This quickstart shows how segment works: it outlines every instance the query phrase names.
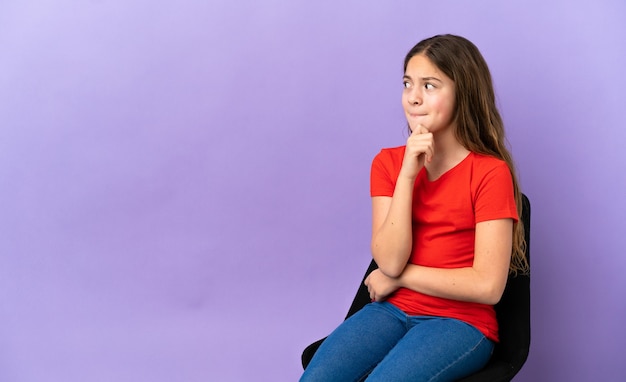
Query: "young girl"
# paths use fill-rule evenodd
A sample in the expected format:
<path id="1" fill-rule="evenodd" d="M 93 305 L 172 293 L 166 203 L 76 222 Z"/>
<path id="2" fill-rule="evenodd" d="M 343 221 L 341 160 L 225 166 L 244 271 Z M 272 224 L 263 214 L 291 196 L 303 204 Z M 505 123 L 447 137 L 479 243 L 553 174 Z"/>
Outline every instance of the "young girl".
<path id="1" fill-rule="evenodd" d="M 365 279 L 372 302 L 341 324 L 321 345 L 302 376 L 301 381 L 453 381 L 476 372 L 488 362 L 498 338 L 498 327 L 493 306 L 501 298 L 509 272 L 525 272 L 523 224 L 518 224 L 521 196 L 511 156 L 505 147 L 503 123 L 496 107 L 491 77 L 486 62 L 474 44 L 461 36 L 440 35 L 422 41 L 410 50 L 404 62 L 402 103 L 411 133 L 405 146 L 382 150 L 374 159 L 371 171 L 372 219 L 373 225 L 371 247 L 374 259 L 379 267 Z"/>

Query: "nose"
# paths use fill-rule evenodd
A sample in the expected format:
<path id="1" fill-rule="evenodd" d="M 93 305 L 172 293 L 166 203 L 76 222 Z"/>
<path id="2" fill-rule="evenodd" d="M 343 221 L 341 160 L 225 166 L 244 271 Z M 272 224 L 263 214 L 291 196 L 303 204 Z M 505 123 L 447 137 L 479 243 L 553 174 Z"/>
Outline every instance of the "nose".
<path id="1" fill-rule="evenodd" d="M 417 105 L 421 104 L 422 98 L 421 100 L 421 96 L 419 93 L 417 89 L 411 89 L 413 90 L 409 93 L 408 102 L 413 105 Z"/>

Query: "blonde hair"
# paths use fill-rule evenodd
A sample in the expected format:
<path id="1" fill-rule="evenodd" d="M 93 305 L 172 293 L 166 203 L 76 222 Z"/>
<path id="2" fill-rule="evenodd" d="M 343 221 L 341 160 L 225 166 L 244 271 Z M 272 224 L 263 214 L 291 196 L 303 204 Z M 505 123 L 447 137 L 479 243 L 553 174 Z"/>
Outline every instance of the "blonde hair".
<path id="1" fill-rule="evenodd" d="M 422 41 L 412 48 L 407 55 L 404 62 L 405 72 L 409 61 L 415 55 L 422 54 L 454 81 L 456 88 L 456 103 L 455 120 L 457 128 L 455 132 L 457 140 L 468 150 L 481 154 L 493 156 L 506 162 L 512 175 L 515 201 L 520 219 L 514 226 L 510 274 L 528 273 L 529 265 L 526 256 L 526 244 L 522 216 L 525 212 L 522 208 L 522 196 L 512 157 L 506 146 L 503 121 L 497 108 L 491 75 L 486 62 L 477 47 L 471 42 L 463 37 L 452 35 L 438 35 Z"/>

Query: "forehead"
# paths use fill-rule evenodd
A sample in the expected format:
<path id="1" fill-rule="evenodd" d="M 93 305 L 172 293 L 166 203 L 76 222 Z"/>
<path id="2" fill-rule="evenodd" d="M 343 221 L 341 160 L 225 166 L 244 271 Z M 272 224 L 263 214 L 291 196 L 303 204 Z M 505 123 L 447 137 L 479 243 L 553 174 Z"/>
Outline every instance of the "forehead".
<path id="1" fill-rule="evenodd" d="M 411 57 L 407 65 L 405 75 L 406 76 L 416 79 L 417 78 L 435 78 L 444 81 L 451 81 L 437 66 L 433 64 L 431 60 L 427 57 L 421 54 Z"/>

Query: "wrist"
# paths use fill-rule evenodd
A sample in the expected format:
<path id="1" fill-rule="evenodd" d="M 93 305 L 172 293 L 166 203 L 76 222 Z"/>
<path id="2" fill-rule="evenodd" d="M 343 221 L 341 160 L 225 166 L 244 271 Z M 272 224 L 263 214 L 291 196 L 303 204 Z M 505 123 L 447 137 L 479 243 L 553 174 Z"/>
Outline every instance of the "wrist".
<path id="1" fill-rule="evenodd" d="M 411 182 L 411 186 L 412 186 L 418 175 L 421 168 L 416 171 L 412 170 L 414 169 L 408 170 L 404 169 L 404 166 L 400 171 L 398 177 L 397 182 L 401 182 L 399 181 L 404 180 L 410 182 Z"/>
<path id="2" fill-rule="evenodd" d="M 405 287 L 404 280 L 404 270 L 402 273 L 395 278 L 394 277 L 394 281 L 396 289 Z"/>

